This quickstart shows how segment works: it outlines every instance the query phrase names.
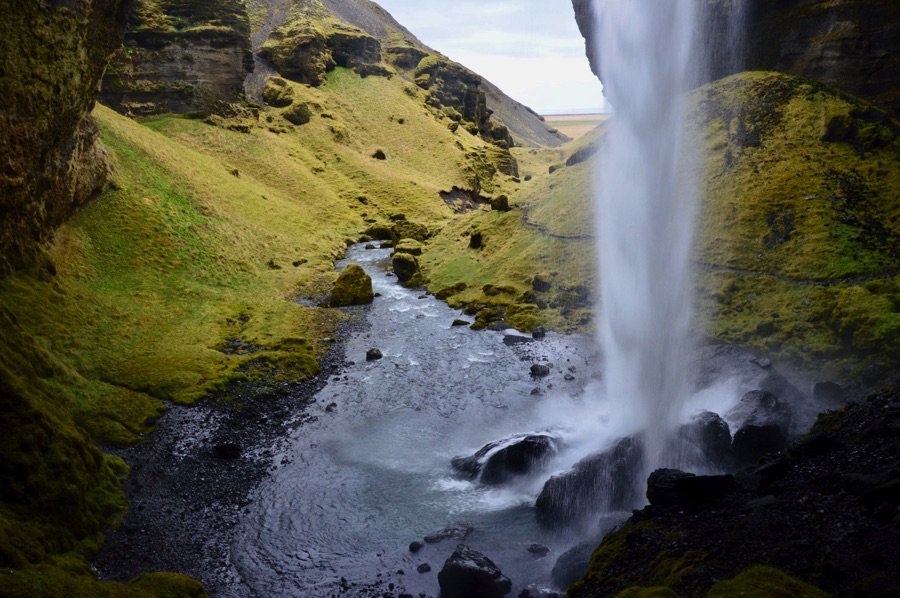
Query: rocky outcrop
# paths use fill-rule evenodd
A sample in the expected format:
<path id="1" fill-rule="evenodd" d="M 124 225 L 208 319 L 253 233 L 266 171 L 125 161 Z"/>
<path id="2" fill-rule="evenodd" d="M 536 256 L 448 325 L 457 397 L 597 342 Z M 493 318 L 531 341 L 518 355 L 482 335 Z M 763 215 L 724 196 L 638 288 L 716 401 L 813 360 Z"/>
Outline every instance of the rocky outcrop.
<path id="1" fill-rule="evenodd" d="M 4 273 L 31 260 L 37 247 L 105 182 L 107 170 L 103 152 L 97 142 L 97 128 L 88 115 L 94 104 L 97 84 L 102 75 L 108 56 L 121 41 L 124 13 L 122 0 L 70 0 L 66 2 L 42 0 L 28 3 L 3 3 L 0 13 L 0 95 L 3 99 L 3 109 L 0 113 L 0 246 L 0 272 Z"/>
<path id="2" fill-rule="evenodd" d="M 225 105 L 240 101 L 243 97 L 243 81 L 253 69 L 250 38 L 250 27 L 245 5 L 241 0 L 217 0 L 200 3 L 186 2 L 182 0 L 136 0 L 129 14 L 124 46 L 113 57 L 103 81 L 100 98 L 102 102 L 123 113 L 142 115 L 166 112 L 187 113 L 206 113 L 222 111 Z"/>
<path id="3" fill-rule="evenodd" d="M 568 595 L 576 598 L 616 596 L 632 586 L 663 586 L 680 596 L 727 595 L 707 591 L 716 583 L 759 565 L 780 569 L 835 596 L 889 596 L 900 592 L 900 532 L 897 515 L 900 502 L 898 459 L 900 452 L 900 387 L 894 387 L 841 411 L 822 414 L 811 432 L 781 453 L 733 476 L 696 476 L 672 470 L 659 470 L 650 477 L 647 493 L 651 505 L 635 512 L 624 526 L 607 536 L 593 555 L 587 576 L 570 588 Z M 803 593 L 783 587 L 764 590 L 760 595 L 827 595 L 820 593 Z M 785 575 L 777 585 L 789 583 Z"/>
<path id="4" fill-rule="evenodd" d="M 774 70 L 813 79 L 846 91 L 889 109 L 896 115 L 900 115 L 900 94 L 897 83 L 900 79 L 900 4 L 891 0 L 863 0 L 851 2 L 834 2 L 826 0 L 716 0 L 709 5 L 705 16 L 709 31 L 705 37 L 714 39 L 710 46 L 719 47 L 741 43 L 745 47 L 736 60 L 723 53 L 715 53 L 707 78 L 713 80 L 743 70 Z M 577 21 L 586 42 L 586 50 L 593 72 L 602 79 L 594 35 L 595 11 L 592 0 L 572 0 Z M 731 33 L 728 26 L 737 11 L 743 11 L 743 24 Z M 715 39 L 731 36 L 735 38 L 716 43 Z"/>

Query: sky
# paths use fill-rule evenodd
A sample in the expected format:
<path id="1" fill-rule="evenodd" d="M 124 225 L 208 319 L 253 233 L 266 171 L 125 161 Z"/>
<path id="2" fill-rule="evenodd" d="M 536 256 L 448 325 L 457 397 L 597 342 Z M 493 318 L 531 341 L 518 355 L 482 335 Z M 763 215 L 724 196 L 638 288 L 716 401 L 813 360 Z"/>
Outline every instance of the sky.
<path id="1" fill-rule="evenodd" d="M 424 43 L 489 80 L 499 87 L 508 95 L 542 114 L 559 114 L 601 111 L 605 105 L 600 83 L 591 72 L 585 54 L 584 41 L 578 30 L 571 1 L 565 0 L 375 0 Z"/>

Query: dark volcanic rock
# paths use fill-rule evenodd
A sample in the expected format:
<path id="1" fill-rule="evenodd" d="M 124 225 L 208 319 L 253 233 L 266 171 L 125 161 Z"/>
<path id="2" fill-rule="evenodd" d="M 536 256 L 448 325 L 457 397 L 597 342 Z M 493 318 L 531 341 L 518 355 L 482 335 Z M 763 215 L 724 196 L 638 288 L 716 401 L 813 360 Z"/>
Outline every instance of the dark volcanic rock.
<path id="1" fill-rule="evenodd" d="M 693 417 L 691 422 L 681 427 L 678 433 L 678 440 L 687 444 L 696 451 L 698 459 L 717 467 L 727 467 L 731 461 L 732 437 L 728 424 L 717 414 L 705 410 Z"/>
<path id="2" fill-rule="evenodd" d="M 735 462 L 739 467 L 754 464 L 765 455 L 782 450 L 787 446 L 788 440 L 783 430 L 778 425 L 758 425 L 748 424 L 743 426 L 735 433 L 732 450 Z"/>
<path id="3" fill-rule="evenodd" d="M 789 432 L 792 419 L 792 413 L 788 405 L 771 392 L 764 390 L 755 390 L 744 394 L 737 405 L 728 412 L 727 417 L 732 420 L 740 422 L 741 426 L 751 425 L 756 426 L 777 426 L 785 435 Z"/>
<path id="4" fill-rule="evenodd" d="M 639 488 L 643 457 L 641 443 L 638 439 L 629 437 L 622 439 L 605 452 L 585 458 L 576 464 L 570 471 L 551 477 L 545 484 L 535 503 L 538 520 L 543 526 L 556 527 L 574 524 L 586 516 L 602 510 L 619 510 L 635 506 L 640 500 Z"/>
<path id="5" fill-rule="evenodd" d="M 541 467 L 547 459 L 557 453 L 556 442 L 552 437 L 545 435 L 529 435 L 498 450 L 489 456 L 481 471 L 480 479 L 482 483 L 489 485 L 496 485 L 504 483 L 516 477 L 528 474 Z"/>
<path id="6" fill-rule="evenodd" d="M 736 488 L 711 498 L 708 503 L 686 509 L 680 500 L 657 502 L 635 513 L 625 525 L 605 538 L 587 575 L 568 594 L 574 598 L 613 597 L 631 586 L 670 586 L 677 596 L 704 596 L 716 581 L 732 578 L 752 565 L 769 565 L 817 586 L 830 596 L 888 596 L 900 593 L 900 447 L 900 387 L 896 386 L 840 411 L 821 414 L 811 433 L 797 440 L 788 449 L 735 476 Z M 660 563 L 690 563 L 684 575 L 672 578 L 658 568 Z M 673 487 L 690 478 L 684 474 L 673 475 Z"/>
<path id="7" fill-rule="evenodd" d="M 542 364 L 533 364 L 530 368 L 530 372 L 532 377 L 539 378 L 548 376 L 550 373 L 550 369 L 548 365 Z"/>
<path id="8" fill-rule="evenodd" d="M 383 358 L 383 354 L 378 348 L 372 348 L 367 351 L 366 356 L 366 361 L 372 361 L 379 360 Z"/>
<path id="9" fill-rule="evenodd" d="M 736 490 L 737 486 L 732 475 L 712 476 L 698 476 L 694 474 L 672 469 L 658 469 L 650 475 L 647 484 L 647 498 L 651 505 L 668 506 L 680 505 L 686 507 L 693 507 L 714 501 Z"/>
<path id="10" fill-rule="evenodd" d="M 440 530 L 434 532 L 425 536 L 424 541 L 428 544 L 435 544 L 451 538 L 456 539 L 465 539 L 474 529 L 472 526 L 464 523 L 454 523 Z"/>
<path id="11" fill-rule="evenodd" d="M 219 443 L 214 446 L 213 451 L 216 457 L 229 460 L 236 459 L 241 456 L 241 448 L 239 444 L 235 442 L 222 442 L 224 443 Z"/>
<path id="12" fill-rule="evenodd" d="M 555 585 L 562 588 L 566 588 L 583 576 L 587 570 L 590 560 L 591 555 L 595 547 L 594 543 L 581 543 L 568 550 L 559 557 L 554 565 L 551 573 L 551 577 Z"/>
<path id="13" fill-rule="evenodd" d="M 511 582 L 490 559 L 480 553 L 460 544 L 447 560 L 438 575 L 442 598 L 501 598 L 511 593 Z"/>

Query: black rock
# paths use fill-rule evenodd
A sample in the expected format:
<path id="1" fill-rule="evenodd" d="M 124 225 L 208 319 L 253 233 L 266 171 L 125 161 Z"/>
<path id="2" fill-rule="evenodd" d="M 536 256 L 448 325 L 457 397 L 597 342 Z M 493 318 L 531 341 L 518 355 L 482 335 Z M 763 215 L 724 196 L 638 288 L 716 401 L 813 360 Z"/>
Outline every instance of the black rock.
<path id="1" fill-rule="evenodd" d="M 531 376 L 536 378 L 549 376 L 550 372 L 550 369 L 547 365 L 541 364 L 533 364 L 530 369 Z"/>
<path id="2" fill-rule="evenodd" d="M 672 506 L 695 507 L 714 501 L 736 490 L 737 485 L 732 475 L 710 476 L 700 476 L 673 469 L 658 469 L 649 476 L 647 483 L 647 498 L 650 504 L 658 506 Z"/>
<path id="3" fill-rule="evenodd" d="M 703 411 L 692 418 L 691 422 L 681 427 L 678 432 L 678 440 L 688 445 L 696 455 L 699 461 L 711 464 L 717 467 L 727 467 L 731 462 L 731 455 L 732 437 L 729 426 L 718 414 L 707 411 Z"/>
<path id="4" fill-rule="evenodd" d="M 550 550 L 548 547 L 541 544 L 533 543 L 527 547 L 528 552 L 534 555 L 539 558 L 541 558 L 549 554 Z"/>
<path id="5" fill-rule="evenodd" d="M 328 414 L 329 413 L 335 412 L 337 408 L 337 404 L 334 402 L 327 404 L 325 410 Z"/>
<path id="6" fill-rule="evenodd" d="M 461 543 L 444 564 L 438 575 L 438 579 L 442 598 L 502 598 L 511 592 L 512 583 L 489 558 L 482 554 L 469 548 Z"/>
<path id="7" fill-rule="evenodd" d="M 765 455 L 783 450 L 788 445 L 788 439 L 783 430 L 778 425 L 744 425 L 734 435 L 732 450 L 736 464 L 740 467 L 755 464 Z"/>
<path id="8" fill-rule="evenodd" d="M 786 436 L 789 432 L 792 419 L 792 412 L 789 406 L 770 390 L 754 390 L 744 394 L 737 405 L 729 411 L 728 418 L 740 422 L 742 426 L 746 425 L 759 426 L 777 426 Z"/>
<path id="9" fill-rule="evenodd" d="M 379 360 L 383 358 L 383 354 L 380 350 L 376 348 L 372 348 L 367 351 L 366 356 L 366 361 L 374 361 Z"/>
<path id="10" fill-rule="evenodd" d="M 241 455 L 241 446 L 235 442 L 223 442 L 215 445 L 213 449 L 214 454 L 217 458 L 231 460 L 238 459 Z"/>
<path id="11" fill-rule="evenodd" d="M 512 335 L 506 334 L 503 339 L 503 343 L 508 346 L 512 346 L 521 344 L 525 344 L 533 342 L 533 340 L 531 337 L 516 335 Z"/>
<path id="12" fill-rule="evenodd" d="M 414 541 L 409 544 L 409 551 L 412 553 L 416 553 L 424 547 L 423 543 L 418 541 Z"/>
<path id="13" fill-rule="evenodd" d="M 454 523 L 442 529 L 425 536 L 424 541 L 429 544 L 435 544 L 447 539 L 453 538 L 458 539 L 464 539 L 475 529 L 470 525 L 462 523 Z"/>
<path id="14" fill-rule="evenodd" d="M 458 327 L 467 326 L 471 323 L 470 322 L 460 319 L 456 319 L 452 321 L 451 327 Z"/>
<path id="15" fill-rule="evenodd" d="M 470 235 L 469 247 L 473 249 L 480 249 L 483 244 L 482 232 L 475 232 Z"/>
<path id="16" fill-rule="evenodd" d="M 633 436 L 620 440 L 608 450 L 585 458 L 575 464 L 571 470 L 551 477 L 545 484 L 535 503 L 537 517 L 540 524 L 547 527 L 558 527 L 579 523 L 584 517 L 603 510 L 618 510 L 636 507 L 641 500 L 639 489 L 642 485 L 643 450 L 641 441 Z"/>
<path id="17" fill-rule="evenodd" d="M 596 543 L 590 542 L 586 542 L 577 545 L 564 553 L 558 558 L 551 572 L 551 577 L 554 583 L 557 587 L 566 588 L 576 581 L 583 577 L 587 571 L 590 561 L 591 554 L 596 549 Z"/>
<path id="18" fill-rule="evenodd" d="M 862 379 L 865 384 L 869 385 L 873 385 L 877 384 L 883 380 L 887 373 L 886 369 L 876 364 L 871 364 L 864 369 L 862 373 Z"/>
<path id="19" fill-rule="evenodd" d="M 488 485 L 498 485 L 506 482 L 516 477 L 528 474 L 542 466 L 548 458 L 556 454 L 557 450 L 556 443 L 552 437 L 545 435 L 528 435 L 494 452 L 488 457 L 481 470 L 480 481 Z"/>
<path id="20" fill-rule="evenodd" d="M 566 381 L 570 381 L 570 382 L 575 380 L 575 376 L 570 373 L 566 373 L 564 376 L 564 380 Z"/>
<path id="21" fill-rule="evenodd" d="M 431 567 L 429 563 L 422 563 L 417 566 L 417 572 L 421 574 L 423 574 L 431 571 Z"/>
<path id="22" fill-rule="evenodd" d="M 546 334 L 546 330 L 542 327 L 539 326 L 532 331 L 532 338 L 536 340 L 541 340 L 545 338 Z"/>
<path id="23" fill-rule="evenodd" d="M 844 405 L 847 401 L 846 394 L 844 390 L 841 386 L 833 382 L 827 381 L 814 384 L 813 395 L 814 400 L 831 408 L 836 408 Z"/>

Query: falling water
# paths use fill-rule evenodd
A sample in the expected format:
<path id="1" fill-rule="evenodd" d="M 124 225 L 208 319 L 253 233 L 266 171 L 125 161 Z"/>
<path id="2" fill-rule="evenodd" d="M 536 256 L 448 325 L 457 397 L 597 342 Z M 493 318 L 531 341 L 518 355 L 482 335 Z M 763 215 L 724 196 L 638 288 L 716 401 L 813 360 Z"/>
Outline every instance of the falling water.
<path id="1" fill-rule="evenodd" d="M 600 338 L 605 355 L 606 395 L 630 414 L 636 426 L 645 431 L 645 461 L 648 468 L 672 463 L 663 456 L 666 441 L 691 390 L 689 370 L 691 358 L 692 287 L 690 254 L 693 235 L 696 191 L 692 174 L 692 149 L 686 144 L 684 131 L 686 94 L 699 75 L 696 39 L 700 16 L 696 0 L 597 0 L 597 53 L 607 96 L 615 110 L 597 180 L 597 231 L 600 274 Z"/>

